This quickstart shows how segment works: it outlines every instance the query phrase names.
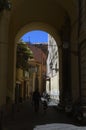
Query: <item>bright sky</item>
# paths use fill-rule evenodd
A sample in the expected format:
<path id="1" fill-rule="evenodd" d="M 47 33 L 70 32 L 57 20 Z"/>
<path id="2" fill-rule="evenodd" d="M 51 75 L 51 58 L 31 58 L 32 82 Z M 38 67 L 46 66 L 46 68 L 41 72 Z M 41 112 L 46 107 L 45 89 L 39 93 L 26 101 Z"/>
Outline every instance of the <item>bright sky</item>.
<path id="1" fill-rule="evenodd" d="M 24 42 L 29 42 L 33 43 L 42 42 L 48 42 L 48 33 L 43 31 L 37 30 L 33 31 L 31 31 L 23 35 L 21 38 Z"/>

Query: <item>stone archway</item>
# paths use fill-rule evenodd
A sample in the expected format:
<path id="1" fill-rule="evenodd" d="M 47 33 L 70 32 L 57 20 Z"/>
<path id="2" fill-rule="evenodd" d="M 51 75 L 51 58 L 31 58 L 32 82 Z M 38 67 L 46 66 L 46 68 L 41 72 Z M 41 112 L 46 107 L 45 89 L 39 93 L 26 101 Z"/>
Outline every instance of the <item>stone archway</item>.
<path id="1" fill-rule="evenodd" d="M 15 48 L 16 50 L 15 41 L 16 41 L 15 38 L 20 30 L 24 28 L 23 27 L 27 25 L 27 24 L 31 26 L 32 25 L 34 30 L 35 29 L 33 25 L 34 22 L 35 27 L 38 27 L 37 24 L 40 25 L 41 29 L 50 33 L 55 39 L 58 43 L 58 33 L 63 27 L 65 21 L 65 17 L 66 11 L 70 17 L 72 29 L 71 32 L 71 45 L 72 47 L 73 45 L 73 49 L 77 50 L 77 26 L 78 22 L 77 19 L 78 13 L 77 3 L 79 2 L 74 2 L 74 0 L 67 0 L 60 2 L 62 1 L 53 0 L 49 1 L 51 0 L 42 1 L 42 4 L 40 0 L 38 0 L 33 2 L 32 0 L 25 0 L 27 1 L 19 0 L 17 1 L 13 0 L 12 2 L 13 6 L 11 12 L 10 11 L 9 25 L 5 24 L 5 28 L 9 28 L 8 29 L 7 35 L 4 30 L 2 31 L 1 29 L 0 34 L 2 34 L 4 39 L 3 41 L 1 36 L 0 39 L 1 46 L 1 50 L 3 50 L 2 44 L 3 46 L 5 42 L 7 45 L 7 51 L 5 54 L 7 54 L 6 57 L 8 61 L 8 65 L 7 67 L 5 62 L 2 63 L 3 68 L 5 65 L 5 69 L 3 70 L 8 70 L 9 73 L 6 72 L 8 71 L 5 71 L 8 76 L 8 78 L 5 77 L 5 80 L 7 80 L 7 84 L 1 83 L 1 86 L 4 86 L 5 88 L 9 88 L 9 93 L 11 93 L 12 92 L 14 87 L 15 87 L 14 80 L 15 82 L 15 74 L 13 70 L 15 70 Z M 72 74 L 72 83 L 73 93 L 75 93 L 75 90 L 74 89 L 77 85 L 78 86 L 78 73 L 77 65 L 78 65 L 76 57 L 72 55 L 72 66 L 71 68 L 76 71 L 76 76 L 73 75 L 73 71 Z M 62 57 L 62 51 L 59 47 L 59 56 Z M 60 60 L 60 67 L 62 67 L 62 58 L 60 58 L 61 62 Z M 23 34 L 25 30 L 23 30 L 23 33 L 21 33 L 17 36 L 19 37 L 19 35 Z M 4 57 L 4 52 L 2 51 L 1 55 L 3 55 Z M 62 84 L 62 79 L 60 79 L 60 83 Z M 62 76 L 62 72 L 60 72 L 61 78 Z M 2 79 L 3 77 L 3 73 L 1 73 Z M 77 99 L 77 95 L 75 94 L 75 95 Z M 59 70 L 62 71 L 62 68 Z M 75 45 L 76 47 L 75 49 L 74 47 Z M 73 40 L 74 38 L 75 42 Z M 74 60 L 75 62 L 75 63 L 73 62 Z M 77 86 L 77 90 L 78 90 L 78 88 Z M 1 23 L 1 18 L 0 21 Z M 7 37 L 8 39 L 5 38 Z M 41 25 L 42 23 L 42 27 Z M 53 29 L 50 29 L 51 28 Z M 61 44 L 61 41 L 60 42 Z M 2 80 L 1 81 L 2 83 Z"/>
<path id="2" fill-rule="evenodd" d="M 60 24 L 58 22 L 57 24 L 55 22 L 56 25 L 51 24 L 50 22 L 52 22 L 52 20 L 50 21 L 45 20 L 47 21 L 42 20 L 44 21 L 41 20 L 43 19 L 39 20 L 37 16 L 34 20 L 33 18 L 32 21 L 28 21 L 28 25 L 26 20 L 26 24 L 23 23 L 23 25 L 20 21 L 19 27 L 16 27 L 15 25 L 14 33 L 15 34 L 11 36 L 13 37 L 12 41 L 10 41 L 11 45 L 13 40 L 13 45 L 12 47 L 14 54 L 12 54 L 14 58 L 14 64 L 14 66 L 16 62 L 15 61 L 16 61 L 15 56 L 16 55 L 15 52 L 16 47 L 15 44 L 16 41 L 26 32 L 33 30 L 38 29 L 45 31 L 52 35 L 58 44 L 59 49 L 59 53 L 60 65 L 59 65 L 61 69 L 60 69 L 59 73 L 60 77 L 60 87 L 62 88 L 61 91 L 62 91 L 64 82 L 65 82 L 63 79 L 62 81 L 63 73 L 62 71 L 66 69 L 64 68 L 62 68 L 62 63 L 63 65 L 62 59 L 63 61 L 62 56 L 62 46 L 63 48 L 62 44 L 68 37 L 67 32 L 68 34 L 68 28 L 67 26 L 69 25 L 65 26 L 65 25 L 67 21 L 65 21 L 65 17 L 66 18 L 70 19 L 68 14 L 64 9 L 64 13 L 63 10 L 62 8 L 59 9 L 62 9 L 62 16 L 61 18 L 59 17 L 62 23 Z M 63 30 L 62 34 L 63 32 L 62 36 L 66 38 L 65 39 L 61 37 L 60 33 L 62 28 Z M 15 81 L 14 77 L 13 75 L 13 79 L 12 83 L 16 82 Z M 66 71 L 68 72 L 67 76 L 68 78 L 68 76 L 70 72 Z M 14 23 L 15 19 L 14 18 L 13 24 L 16 24 Z M 66 87 L 66 84 L 69 82 L 67 82 L 65 84 Z M 16 86 L 14 85 L 12 84 L 12 86 Z M 60 26 L 60 28 L 58 28 L 59 27 L 59 24 Z M 15 43 L 14 40 L 14 38 L 15 39 Z M 66 77 L 66 82 L 67 80 L 67 79 Z M 57 25 L 58 23 L 58 27 L 57 26 Z M 64 53 L 63 56 L 64 58 Z M 15 65 L 14 68 L 15 70 Z M 64 88 L 65 90 L 65 86 Z M 44 15 L 43 16 L 44 18 Z M 19 21 L 19 18 L 18 19 Z M 12 31 L 12 28 L 11 29 Z M 15 73 L 14 74 L 15 76 Z M 65 73 L 64 74 L 65 76 Z"/>

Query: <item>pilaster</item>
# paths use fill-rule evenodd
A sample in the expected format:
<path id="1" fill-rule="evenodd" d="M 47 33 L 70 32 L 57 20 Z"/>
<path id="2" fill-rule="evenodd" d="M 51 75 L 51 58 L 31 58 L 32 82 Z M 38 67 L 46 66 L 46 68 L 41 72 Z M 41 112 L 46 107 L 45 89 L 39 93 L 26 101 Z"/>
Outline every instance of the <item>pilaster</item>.
<path id="1" fill-rule="evenodd" d="M 5 11 L 5 9 L 2 13 L 0 21 L 0 106 L 6 103 L 6 99 L 7 87 L 8 73 L 8 31 L 9 27 L 8 29 L 9 25 L 9 16 L 10 16 L 8 11 Z"/>

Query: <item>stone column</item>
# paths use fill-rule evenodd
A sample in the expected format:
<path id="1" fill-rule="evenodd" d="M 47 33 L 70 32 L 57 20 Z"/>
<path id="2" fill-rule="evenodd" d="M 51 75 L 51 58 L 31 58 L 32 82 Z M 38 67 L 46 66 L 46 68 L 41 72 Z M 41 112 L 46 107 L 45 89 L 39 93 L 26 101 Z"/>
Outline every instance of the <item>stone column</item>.
<path id="1" fill-rule="evenodd" d="M 8 11 L 3 10 L 5 11 L 1 12 L 0 13 L 2 14 L 0 18 L 0 106 L 6 103 L 6 96 L 7 86 L 8 72 L 8 31 L 9 27 L 8 29 L 9 25 L 9 16 L 10 16 Z"/>

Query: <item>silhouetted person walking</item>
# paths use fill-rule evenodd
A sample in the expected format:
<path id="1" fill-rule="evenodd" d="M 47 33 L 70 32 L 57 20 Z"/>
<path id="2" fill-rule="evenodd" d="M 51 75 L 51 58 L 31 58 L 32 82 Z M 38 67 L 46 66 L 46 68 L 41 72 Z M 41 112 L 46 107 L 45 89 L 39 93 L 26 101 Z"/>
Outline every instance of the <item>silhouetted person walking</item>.
<path id="1" fill-rule="evenodd" d="M 41 97 L 39 92 L 38 89 L 38 87 L 33 93 L 32 99 L 33 101 L 34 108 L 35 112 L 38 112 L 39 111 L 39 107 L 40 97 Z"/>

